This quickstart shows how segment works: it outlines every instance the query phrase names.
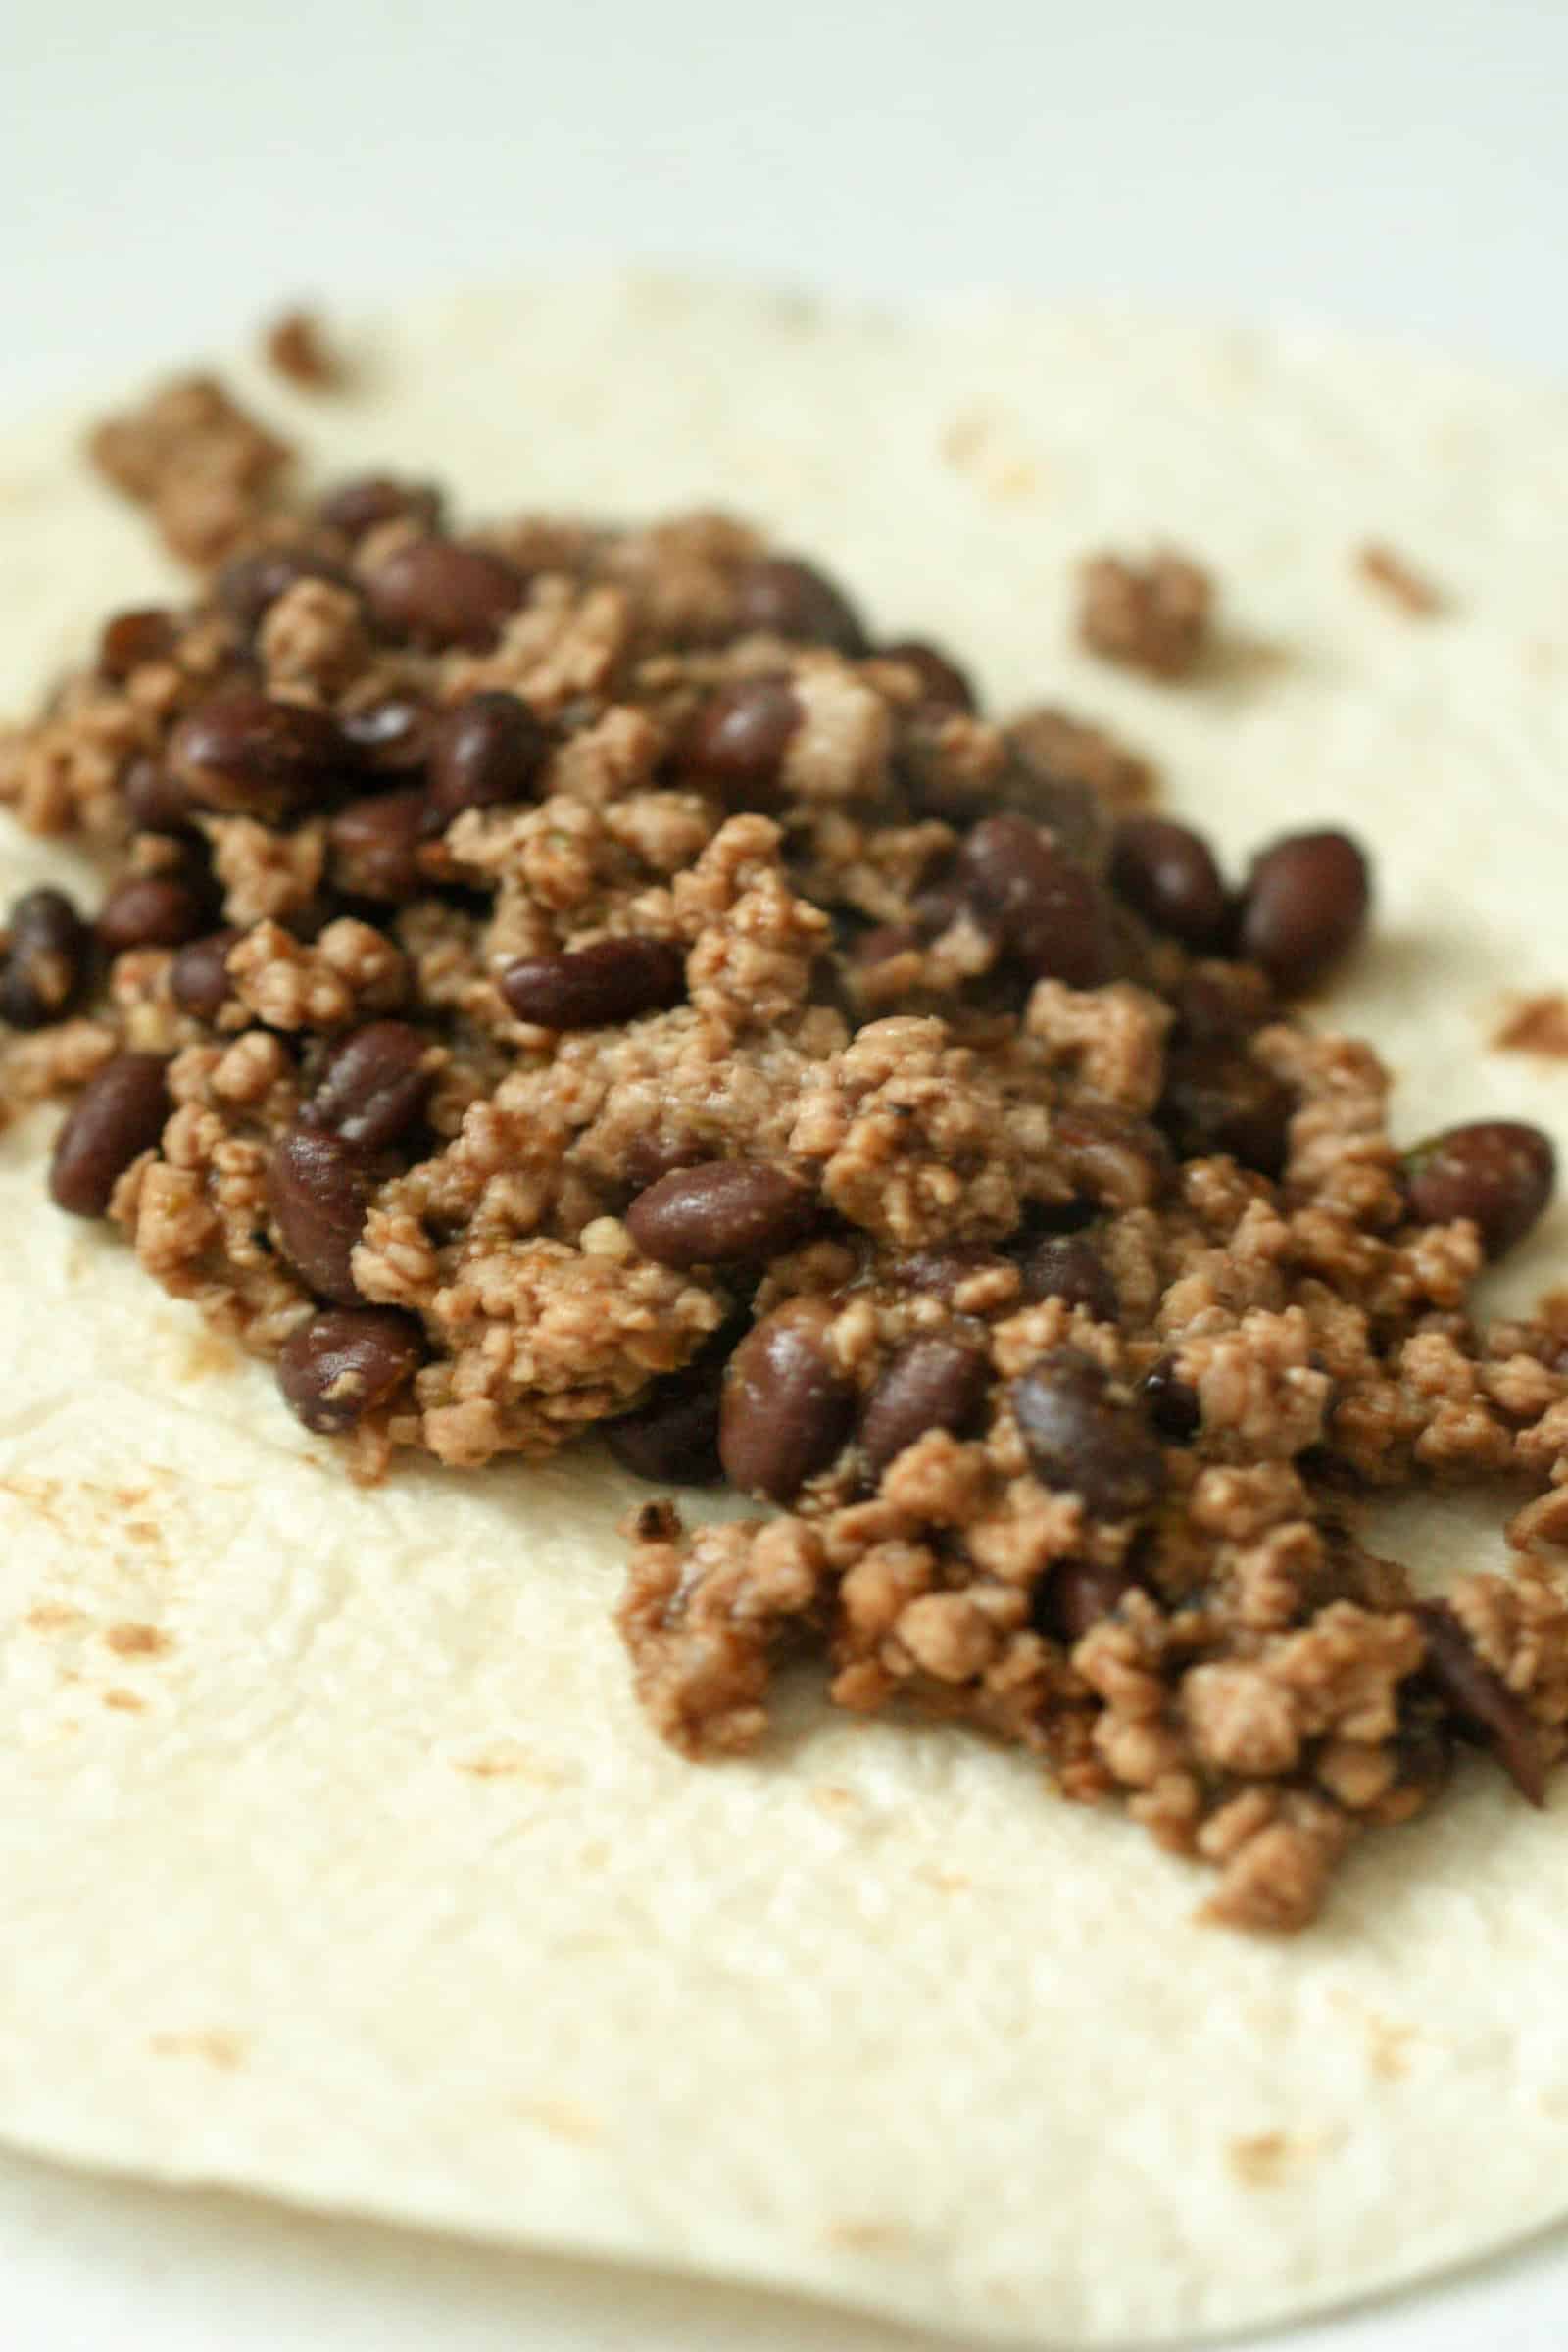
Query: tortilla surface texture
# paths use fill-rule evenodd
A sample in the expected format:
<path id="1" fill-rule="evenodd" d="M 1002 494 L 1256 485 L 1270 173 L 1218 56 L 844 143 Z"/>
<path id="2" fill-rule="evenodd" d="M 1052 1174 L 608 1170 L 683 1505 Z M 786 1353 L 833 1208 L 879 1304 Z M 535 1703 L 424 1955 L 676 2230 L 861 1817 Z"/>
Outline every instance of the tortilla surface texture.
<path id="1" fill-rule="evenodd" d="M 853 1722 L 799 1688 L 756 1759 L 699 1769 L 662 1747 L 637 1712 L 610 1612 L 622 1570 L 615 1522 L 640 1490 L 598 1456 L 463 1476 L 412 1469 L 361 1494 L 248 1365 L 158 1292 L 120 1243 L 47 1205 L 42 1119 L 1 1136 L 0 1416 L 0 2134 L 59 2157 L 497 2237 L 781 2283 L 979 2337 L 1083 2346 L 1252 2325 L 1411 2278 L 1536 2230 L 1568 2211 L 1568 1811 L 1534 1813 L 1479 1759 L 1431 1820 L 1361 1843 L 1318 1927 L 1282 1945 L 1193 1924 L 1206 1882 L 1118 1818 L 1060 1802 L 1029 1760 L 959 1733 Z M 977 305 L 897 322 L 741 293 L 624 283 L 425 307 L 362 331 L 356 388 L 330 400 L 234 372 L 324 476 L 380 465 L 449 477 L 468 512 L 549 507 L 613 515 L 728 503 L 844 576 L 884 633 L 947 640 L 1001 708 L 1049 697 L 1110 724 L 1161 763 L 1168 807 L 1207 827 L 1233 862 L 1281 829 L 1348 821 L 1378 861 L 1377 934 L 1317 1012 L 1374 1041 L 1397 1070 L 1400 1132 L 1517 1113 L 1568 1140 L 1568 1063 L 1490 1049 L 1506 1002 L 1568 983 L 1561 901 L 1568 870 L 1568 399 L 1331 337 L 1232 334 Z M 109 610 L 175 584 L 138 519 L 88 478 L 60 420 L 0 445 L 0 701 L 20 710 Z M 1086 551 L 1160 540 L 1189 547 L 1220 574 L 1226 641 L 1205 674 L 1175 690 L 1093 663 L 1071 644 L 1072 564 Z M 1504 1554 L 1496 1512 L 1425 1495 L 1391 1512 L 1385 1540 L 1432 1582 Z M 1440 576 L 1450 610 L 1415 619 L 1356 576 L 1354 550 L 1375 537 Z M 1568 1264 L 1568 1214 L 1558 1207 L 1494 1289 L 1522 1301 Z M 82 863 L 5 832 L 4 893 Z"/>

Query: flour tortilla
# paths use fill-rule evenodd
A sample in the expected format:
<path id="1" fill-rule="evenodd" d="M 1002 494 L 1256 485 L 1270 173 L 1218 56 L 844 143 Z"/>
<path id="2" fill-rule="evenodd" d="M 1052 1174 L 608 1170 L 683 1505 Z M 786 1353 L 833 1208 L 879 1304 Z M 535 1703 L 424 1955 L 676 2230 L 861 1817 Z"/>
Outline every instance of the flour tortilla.
<path id="1" fill-rule="evenodd" d="M 228 1354 L 106 1239 L 44 1204 L 40 1123 L 0 1139 L 2 1411 L 0 1415 L 0 2134 L 59 2157 L 508 2239 L 785 2284 L 978 2337 L 1087 2346 L 1256 2324 L 1417 2277 L 1542 2227 L 1568 2208 L 1568 1849 L 1563 1799 L 1535 1815 L 1481 1762 L 1430 1823 L 1364 1842 L 1316 1930 L 1283 1947 L 1192 1924 L 1204 1882 L 1118 1819 L 1058 1802 L 1029 1761 L 961 1734 L 849 1721 L 801 1682 L 757 1759 L 700 1770 L 666 1752 L 638 1717 L 610 1619 L 631 1485 L 598 1456 L 464 1477 L 413 1470 L 362 1494 L 280 1407 L 267 1373 Z M 884 631 L 948 639 L 1002 705 L 1056 696 L 1143 745 L 1233 859 L 1282 826 L 1349 818 L 1379 859 L 1379 932 L 1331 1004 L 1399 1070 L 1401 1130 L 1517 1111 L 1568 1138 L 1568 1067 L 1487 1050 L 1502 1000 L 1568 980 L 1561 926 L 1568 767 L 1568 401 L 1368 346 L 974 306 L 899 322 L 736 292 L 625 282 L 428 307 L 363 330 L 356 390 L 331 400 L 250 383 L 263 412 L 299 427 L 322 475 L 382 462 L 449 476 L 471 512 L 541 504 L 616 515 L 728 502 L 842 572 Z M 86 479 L 59 421 L 0 445 L 0 702 L 21 707 L 107 609 L 172 585 L 136 520 Z M 1086 548 L 1190 544 L 1223 580 L 1228 642 L 1208 676 L 1172 691 L 1093 665 L 1070 645 L 1070 564 Z M 1431 1580 L 1501 1555 L 1500 1512 L 1459 1497 L 1390 1514 L 1402 1552 Z M 1351 551 L 1376 535 L 1442 576 L 1451 613 L 1415 622 L 1356 579 Z M 1568 1259 L 1559 1210 L 1497 1286 L 1523 1298 Z M 6 833 L 4 885 L 82 869 Z"/>

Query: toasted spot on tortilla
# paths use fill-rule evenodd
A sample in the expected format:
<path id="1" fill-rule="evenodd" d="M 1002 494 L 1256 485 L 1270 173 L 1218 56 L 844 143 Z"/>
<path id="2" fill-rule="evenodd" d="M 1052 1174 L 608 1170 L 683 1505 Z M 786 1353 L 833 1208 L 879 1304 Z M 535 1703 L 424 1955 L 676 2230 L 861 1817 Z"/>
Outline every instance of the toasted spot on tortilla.
<path id="1" fill-rule="evenodd" d="M 604 2127 L 598 2118 L 569 2100 L 557 2098 L 542 2098 L 517 2101 L 517 2112 L 555 2137 L 579 2145 L 593 2145 L 602 2137 Z"/>
<path id="2" fill-rule="evenodd" d="M 941 454 L 948 466 L 980 488 L 988 497 L 1004 504 L 1036 495 L 1044 486 L 1044 471 L 1035 456 L 1024 447 L 1018 428 L 1007 420 L 978 410 L 958 415 L 942 434 Z"/>
<path id="3" fill-rule="evenodd" d="M 451 1756 L 449 1760 L 456 1770 L 475 1779 L 521 1778 L 538 1787 L 556 1788 L 567 1786 L 568 1776 L 551 1759 L 541 1755 L 515 1740 L 501 1739 Z"/>
<path id="4" fill-rule="evenodd" d="M 121 1657 L 146 1657 L 162 1655 L 172 1646 L 172 1637 L 158 1627 L 144 1623 L 124 1622 L 111 1626 L 106 1631 L 103 1638 L 107 1645 Z"/>
<path id="5" fill-rule="evenodd" d="M 133 1691 L 117 1687 L 104 1690 L 101 1703 L 108 1709 L 121 1712 L 143 1712 L 147 1706 L 145 1700 Z"/>
<path id="6" fill-rule="evenodd" d="M 854 1808 L 858 1801 L 852 1790 L 838 1784 L 821 1783 L 813 1786 L 810 1791 L 811 1800 L 824 1812 L 835 1812 Z"/>
<path id="7" fill-rule="evenodd" d="M 1520 1000 L 1490 1040 L 1494 1050 L 1516 1052 L 1559 1059 L 1568 1059 L 1568 998 L 1559 992 Z"/>
<path id="8" fill-rule="evenodd" d="M 973 1882 L 966 1874 L 933 1865 L 927 1864 L 920 1866 L 916 1873 L 917 1877 L 940 1892 L 949 1893 L 964 1892 L 971 1889 Z"/>
<path id="9" fill-rule="evenodd" d="M 197 2059 L 220 2071 L 234 2071 L 244 2063 L 248 2046 L 244 2036 L 222 2028 L 202 2031 L 158 2033 L 151 2036 L 149 2045 L 156 2054 Z"/>
<path id="10" fill-rule="evenodd" d="M 1417 569 L 1398 552 L 1383 543 L 1367 542 L 1357 551 L 1355 562 L 1360 578 L 1411 617 L 1433 617 L 1446 612 L 1449 600 L 1432 579 Z"/>
<path id="11" fill-rule="evenodd" d="M 872 2253 L 901 2251 L 907 2241 L 907 2232 L 897 2224 L 865 2220 L 849 2219 L 829 2225 L 826 2234 L 829 2243 L 845 2250 Z"/>
<path id="12" fill-rule="evenodd" d="M 235 1371 L 242 1361 L 241 1353 L 232 1344 L 214 1332 L 203 1330 L 190 1339 L 183 1351 L 177 1366 L 177 1377 L 193 1381 Z"/>
<path id="13" fill-rule="evenodd" d="M 68 1604 L 57 1602 L 43 1602 L 25 1612 L 24 1621 L 26 1626 L 41 1633 L 65 1632 L 73 1629 L 86 1622 L 83 1612 Z"/>
<path id="14" fill-rule="evenodd" d="M 1228 2145 L 1227 2156 L 1231 2169 L 1246 2187 L 1268 2189 L 1285 2185 L 1292 2176 L 1308 2166 L 1321 2151 L 1322 2141 L 1315 2135 L 1290 2133 L 1276 2131 L 1234 2138 Z"/>

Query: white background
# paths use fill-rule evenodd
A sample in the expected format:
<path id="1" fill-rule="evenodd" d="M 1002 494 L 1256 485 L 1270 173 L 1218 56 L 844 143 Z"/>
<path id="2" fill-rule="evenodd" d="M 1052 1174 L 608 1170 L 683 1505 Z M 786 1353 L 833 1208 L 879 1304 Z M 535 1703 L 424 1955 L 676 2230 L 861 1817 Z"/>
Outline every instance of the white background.
<path id="1" fill-rule="evenodd" d="M 283 297 L 355 298 L 625 258 L 741 270 L 892 298 L 986 281 L 1051 296 L 1119 295 L 1223 318 L 1311 314 L 1418 336 L 1481 357 L 1568 374 L 1568 0 L 318 0 L 245 9 L 156 0 L 0 0 L 0 418 L 242 334 Z M 0 2160 L 0 2341 L 8 2352 L 420 2351 L 661 2352 L 892 2351 L 916 2339 L 752 2298 L 318 2223 L 214 2198 L 175 2200 Z M 1299 2352 L 1467 2352 L 1483 2341 L 1539 2352 L 1568 2341 L 1568 2249 L 1543 2249 L 1422 2298 L 1290 2338 Z M 1485 2117 L 1454 2164 L 1485 2163 Z"/>

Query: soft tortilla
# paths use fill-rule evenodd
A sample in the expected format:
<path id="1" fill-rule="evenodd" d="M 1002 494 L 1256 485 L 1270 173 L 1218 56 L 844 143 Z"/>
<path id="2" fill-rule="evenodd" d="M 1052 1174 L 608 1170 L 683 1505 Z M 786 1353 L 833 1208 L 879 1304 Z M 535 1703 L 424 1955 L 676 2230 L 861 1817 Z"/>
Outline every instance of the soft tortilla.
<path id="1" fill-rule="evenodd" d="M 698 1770 L 663 1750 L 636 1713 L 610 1618 L 628 1484 L 597 1458 L 464 1478 L 408 1472 L 360 1494 L 280 1408 L 266 1372 L 229 1357 L 113 1243 L 45 1205 L 36 1127 L 0 1138 L 10 1279 L 0 1294 L 0 1589 L 6 1670 L 0 1728 L 0 2132 L 57 2156 L 492 2235 L 786 2283 L 976 2335 L 1081 2345 L 1251 2324 L 1412 2278 L 1536 2229 L 1568 2209 L 1568 1895 L 1563 1800 L 1537 1816 L 1481 1763 L 1432 1821 L 1361 1846 L 1319 1928 L 1282 1947 L 1191 1924 L 1202 1881 L 1121 1822 L 1055 1801 L 1031 1763 L 963 1735 L 847 1721 L 801 1684 L 757 1760 Z M 1055 695 L 1143 742 L 1231 855 L 1287 824 L 1349 817 L 1380 857 L 1380 933 L 1333 1002 L 1399 1069 L 1403 1131 L 1515 1109 L 1568 1134 L 1568 1066 L 1486 1050 L 1501 1000 L 1560 982 L 1568 727 L 1560 560 L 1568 535 L 1568 401 L 1362 346 L 976 309 L 899 323 L 733 293 L 623 284 L 427 308 L 365 334 L 359 388 L 333 402 L 254 386 L 268 413 L 297 421 L 323 472 L 381 460 L 447 473 L 473 505 L 649 513 L 694 500 L 736 504 L 843 571 L 884 628 L 947 637 L 1004 703 Z M 138 524 L 86 480 L 60 425 L 0 449 L 4 701 L 20 705 L 102 612 L 165 578 Z M 1070 559 L 1158 534 L 1196 547 L 1222 574 L 1228 644 L 1206 677 L 1164 690 L 1091 665 L 1069 648 Z M 1434 1576 L 1502 1552 L 1496 1513 L 1460 1498 L 1395 1512 L 1404 1555 Z M 1355 578 L 1351 551 L 1374 535 L 1440 570 L 1452 614 L 1415 622 Z M 1507 1295 L 1543 1287 L 1568 1233 L 1559 1210 L 1507 1273 Z M 73 859 L 7 837 L 5 889 Z"/>

